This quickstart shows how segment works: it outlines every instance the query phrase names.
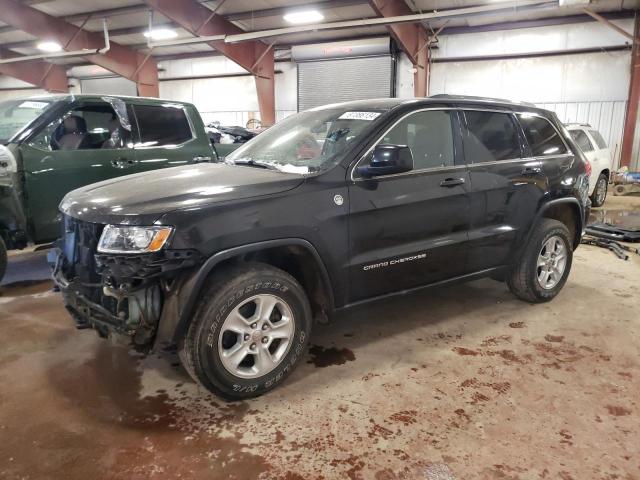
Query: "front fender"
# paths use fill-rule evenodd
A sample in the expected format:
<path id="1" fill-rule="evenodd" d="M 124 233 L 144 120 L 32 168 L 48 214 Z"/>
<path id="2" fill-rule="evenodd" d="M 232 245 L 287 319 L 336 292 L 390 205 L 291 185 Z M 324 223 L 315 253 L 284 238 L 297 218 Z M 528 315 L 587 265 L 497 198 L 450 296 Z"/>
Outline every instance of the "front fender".
<path id="1" fill-rule="evenodd" d="M 155 344 L 158 346 L 177 345 L 186 332 L 193 316 L 198 299 L 207 279 L 217 265 L 226 260 L 250 253 L 277 247 L 297 246 L 306 249 L 315 259 L 325 290 L 329 294 L 330 309 L 334 308 L 334 295 L 327 269 L 316 248 L 309 241 L 299 238 L 285 238 L 258 242 L 231 248 L 221 251 L 211 256 L 199 269 L 191 271 L 180 279 L 174 291 L 165 302 Z"/>

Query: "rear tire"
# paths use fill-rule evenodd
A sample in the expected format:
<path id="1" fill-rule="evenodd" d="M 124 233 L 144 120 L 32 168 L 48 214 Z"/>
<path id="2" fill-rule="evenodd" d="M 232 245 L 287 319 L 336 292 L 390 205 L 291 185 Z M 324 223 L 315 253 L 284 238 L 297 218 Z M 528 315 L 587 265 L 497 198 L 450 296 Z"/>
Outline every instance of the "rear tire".
<path id="1" fill-rule="evenodd" d="M 311 331 L 312 319 L 310 304 L 301 285 L 288 273 L 265 264 L 254 263 L 218 272 L 202 291 L 193 321 L 189 327 L 181 349 L 180 356 L 186 370 L 197 382 L 213 393 L 227 400 L 237 400 L 259 396 L 276 387 L 293 371 L 305 353 Z"/>
<path id="2" fill-rule="evenodd" d="M 1 282 L 6 272 L 7 265 L 8 261 L 8 257 L 6 245 L 2 237 L 0 235 L 0 280 Z"/>
<path id="3" fill-rule="evenodd" d="M 598 178 L 594 191 L 591 197 L 592 207 L 599 207 L 603 205 L 607 196 L 608 180 L 605 174 L 601 173 Z"/>
<path id="4" fill-rule="evenodd" d="M 507 283 L 512 293 L 520 299 L 532 303 L 540 303 L 552 300 L 559 292 L 566 282 L 571 268 L 573 251 L 571 235 L 566 225 L 556 220 L 544 218 L 535 226 L 528 244 L 520 257 L 507 276 Z"/>

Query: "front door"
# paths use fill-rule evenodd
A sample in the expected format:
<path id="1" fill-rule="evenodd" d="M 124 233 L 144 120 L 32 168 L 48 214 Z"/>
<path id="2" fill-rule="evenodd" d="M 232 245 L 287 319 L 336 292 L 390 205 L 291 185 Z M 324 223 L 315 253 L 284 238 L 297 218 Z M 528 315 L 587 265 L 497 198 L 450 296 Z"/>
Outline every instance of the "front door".
<path id="1" fill-rule="evenodd" d="M 121 124 L 110 103 L 98 101 L 81 101 L 76 103 L 63 115 L 45 127 L 26 143 L 20 146 L 25 173 L 25 191 L 27 207 L 35 242 L 51 241 L 59 236 L 59 215 L 58 206 L 65 194 L 76 188 L 124 174 L 128 171 L 119 166 L 127 164 L 133 160 L 133 152 L 130 146 L 130 134 Z"/>
<path id="2" fill-rule="evenodd" d="M 414 168 L 411 172 L 368 179 L 359 178 L 354 170 L 354 181 L 350 188 L 350 263 L 349 267 L 350 287 L 349 295 L 351 303 L 369 297 L 400 291 L 457 276 L 464 272 L 469 218 L 469 178 L 466 166 L 461 162 L 459 141 L 453 133 L 458 130 L 457 115 L 454 110 L 431 109 L 415 112 L 404 117 L 386 132 L 377 144 L 409 145 L 414 159 Z M 371 154 L 367 153 L 360 162 L 368 162 Z"/>

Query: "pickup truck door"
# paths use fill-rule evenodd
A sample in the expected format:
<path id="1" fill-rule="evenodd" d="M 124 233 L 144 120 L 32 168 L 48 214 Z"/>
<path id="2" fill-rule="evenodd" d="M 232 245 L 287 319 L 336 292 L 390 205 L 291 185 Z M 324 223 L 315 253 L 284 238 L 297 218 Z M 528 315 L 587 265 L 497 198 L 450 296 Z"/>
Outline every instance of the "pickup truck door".
<path id="1" fill-rule="evenodd" d="M 154 104 L 132 101 L 129 107 L 130 115 L 134 120 L 133 127 L 135 141 L 134 145 L 136 165 L 132 168 L 135 172 L 190 164 L 215 161 L 215 155 L 201 119 L 195 107 L 168 102 L 159 104 Z"/>
<path id="2" fill-rule="evenodd" d="M 35 243 L 50 241 L 59 236 L 59 216 L 58 205 L 65 194 L 76 188 L 124 174 L 125 170 L 117 168 L 117 164 L 133 160 L 133 152 L 131 148 L 130 133 L 122 127 L 112 106 L 107 102 L 96 100 L 74 102 L 66 112 L 45 126 L 19 147 L 23 160 L 25 201 Z"/>
<path id="3" fill-rule="evenodd" d="M 353 182 L 349 189 L 350 211 L 349 224 L 350 246 L 349 281 L 351 302 L 412 288 L 461 275 L 465 269 L 470 207 L 468 169 L 462 162 L 457 114 L 453 109 L 427 109 L 411 113 L 396 121 L 376 143 L 410 146 L 414 160 L 414 168 L 411 172 L 368 179 L 358 177 L 357 170 L 353 170 Z M 359 165 L 368 163 L 375 144 L 360 160 Z"/>

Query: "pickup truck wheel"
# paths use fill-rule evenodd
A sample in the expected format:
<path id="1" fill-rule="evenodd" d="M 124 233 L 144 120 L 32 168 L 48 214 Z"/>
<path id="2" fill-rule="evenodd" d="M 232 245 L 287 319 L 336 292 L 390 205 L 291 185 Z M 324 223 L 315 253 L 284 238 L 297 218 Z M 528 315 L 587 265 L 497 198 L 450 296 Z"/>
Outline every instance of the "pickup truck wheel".
<path id="1" fill-rule="evenodd" d="M 282 270 L 258 263 L 223 271 L 215 277 L 203 291 L 195 316 L 189 328 L 180 353 L 185 368 L 196 381 L 212 392 L 228 400 L 236 400 L 258 396 L 272 389 L 291 373 L 305 353 L 311 331 L 312 319 L 310 304 L 302 287 L 294 278 Z"/>
<path id="2" fill-rule="evenodd" d="M 603 205 L 605 201 L 607 193 L 608 181 L 606 175 L 601 173 L 598 178 L 594 191 L 591 197 L 592 207 L 599 207 Z"/>
<path id="3" fill-rule="evenodd" d="M 6 272 L 7 265 L 8 261 L 7 249 L 3 239 L 0 235 L 0 281 L 2 280 Z"/>
<path id="4" fill-rule="evenodd" d="M 564 224 L 556 220 L 550 219 L 542 219 L 535 227 L 529 242 L 520 258 L 512 268 L 507 278 L 507 283 L 512 293 L 522 300 L 533 303 L 540 303 L 549 301 L 557 295 L 564 285 L 567 279 L 571 268 L 573 251 L 570 231 Z"/>

